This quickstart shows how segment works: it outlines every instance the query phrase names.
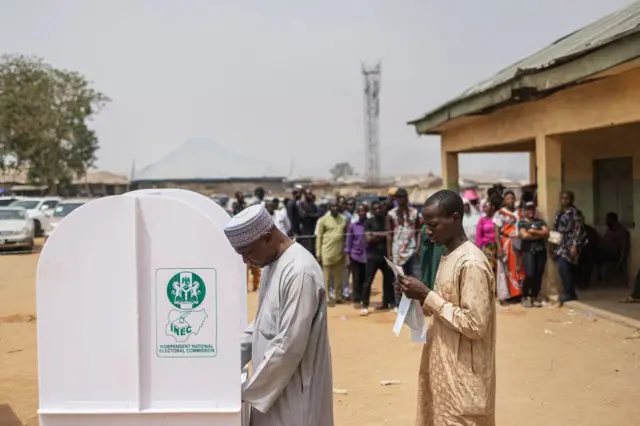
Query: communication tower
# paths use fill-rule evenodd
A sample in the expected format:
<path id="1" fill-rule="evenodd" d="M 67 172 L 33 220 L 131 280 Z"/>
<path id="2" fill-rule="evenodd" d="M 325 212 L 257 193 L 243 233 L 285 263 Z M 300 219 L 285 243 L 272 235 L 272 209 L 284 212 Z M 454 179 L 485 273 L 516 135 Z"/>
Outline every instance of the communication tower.
<path id="1" fill-rule="evenodd" d="M 376 185 L 380 183 L 380 167 L 379 144 L 379 119 L 380 105 L 379 100 L 381 76 L 381 63 L 377 62 L 375 65 L 369 66 L 362 63 L 362 73 L 364 80 L 364 115 L 365 137 L 365 176 L 368 184 L 372 185 Z"/>

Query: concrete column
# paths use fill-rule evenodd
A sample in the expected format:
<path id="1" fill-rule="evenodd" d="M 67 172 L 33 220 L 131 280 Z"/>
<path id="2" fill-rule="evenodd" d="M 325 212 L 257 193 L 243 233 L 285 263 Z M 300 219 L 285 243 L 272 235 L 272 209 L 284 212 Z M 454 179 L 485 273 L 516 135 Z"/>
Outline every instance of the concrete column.
<path id="1" fill-rule="evenodd" d="M 551 229 L 552 229 L 556 211 L 559 205 L 559 196 L 562 189 L 562 158 L 561 141 L 559 137 L 541 135 L 536 138 L 536 152 L 537 174 L 536 178 L 538 186 L 538 201 L 540 213 Z M 561 288 L 561 284 L 557 269 L 557 264 L 549 258 L 546 269 L 542 289 L 542 294 L 554 298 L 559 294 Z"/>
<path id="2" fill-rule="evenodd" d="M 537 182 L 537 175 L 536 168 L 537 162 L 536 155 L 536 151 L 530 151 L 529 154 L 529 184 L 533 184 Z"/>
<path id="3" fill-rule="evenodd" d="M 442 174 L 443 188 L 458 192 L 460 191 L 459 180 L 458 154 L 454 152 L 450 152 L 446 151 L 443 146 L 441 155 L 442 157 Z"/>

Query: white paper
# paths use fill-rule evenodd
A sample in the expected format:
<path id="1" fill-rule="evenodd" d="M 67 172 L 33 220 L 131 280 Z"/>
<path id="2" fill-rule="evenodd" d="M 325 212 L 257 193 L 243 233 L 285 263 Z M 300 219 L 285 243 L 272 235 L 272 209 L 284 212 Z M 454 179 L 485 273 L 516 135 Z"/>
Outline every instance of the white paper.
<path id="1" fill-rule="evenodd" d="M 398 309 L 396 320 L 393 327 L 393 331 L 398 337 L 402 329 L 402 325 L 405 324 L 411 329 L 411 337 L 413 341 L 421 343 L 426 343 L 427 327 L 426 322 L 422 313 L 422 309 L 418 301 L 412 300 L 403 295 L 402 296 Z"/>
<path id="2" fill-rule="evenodd" d="M 393 331 L 398 337 L 401 331 L 402 327 L 411 305 L 410 303 L 412 301 L 403 295 L 399 304 L 398 309 L 396 320 L 393 327 Z"/>
<path id="3" fill-rule="evenodd" d="M 396 277 L 400 276 L 404 276 L 404 273 L 401 268 L 400 268 L 391 261 L 388 258 L 384 257 L 385 260 L 393 272 Z"/>
<path id="4" fill-rule="evenodd" d="M 393 327 L 393 331 L 398 337 L 402 329 L 402 325 L 405 324 L 411 329 L 411 335 L 412 341 L 420 343 L 426 343 L 427 327 L 422 310 L 422 308 L 419 302 L 408 298 L 403 294 L 399 304 L 397 316 Z M 396 277 L 401 276 L 405 276 L 401 268 L 400 268 L 385 257 L 385 260 L 393 272 Z"/>

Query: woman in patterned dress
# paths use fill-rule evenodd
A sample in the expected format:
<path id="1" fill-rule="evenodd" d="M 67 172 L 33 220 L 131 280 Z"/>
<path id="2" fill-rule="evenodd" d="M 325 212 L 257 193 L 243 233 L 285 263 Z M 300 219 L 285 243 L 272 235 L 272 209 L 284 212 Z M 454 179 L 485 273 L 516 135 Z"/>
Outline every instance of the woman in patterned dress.
<path id="1" fill-rule="evenodd" d="M 520 213 L 515 207 L 515 194 L 511 191 L 507 191 L 504 196 L 503 202 L 503 206 L 493 217 L 494 228 L 497 246 L 497 263 L 498 263 L 496 284 L 498 300 L 502 303 L 519 298 L 521 294 L 522 283 L 524 278 L 524 270 L 521 255 L 519 248 L 520 239 L 518 238 L 517 225 L 520 219 Z"/>

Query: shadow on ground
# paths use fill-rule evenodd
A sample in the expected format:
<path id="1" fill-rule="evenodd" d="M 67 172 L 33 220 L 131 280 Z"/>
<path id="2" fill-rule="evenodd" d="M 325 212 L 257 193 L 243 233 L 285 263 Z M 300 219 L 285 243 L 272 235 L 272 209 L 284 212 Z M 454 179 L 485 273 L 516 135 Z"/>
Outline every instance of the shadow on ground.
<path id="1" fill-rule="evenodd" d="M 579 291 L 579 300 L 582 304 L 623 316 L 636 321 L 640 321 L 640 303 L 620 303 L 620 301 L 628 297 L 631 293 L 631 289 L 622 287 L 620 288 L 598 288 L 583 290 Z"/>

